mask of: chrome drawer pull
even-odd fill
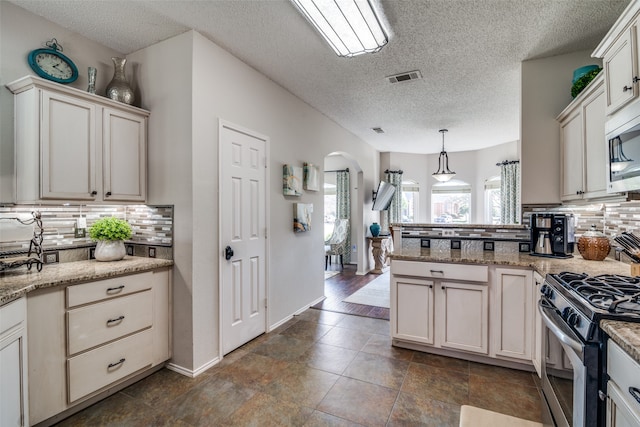
[[[125,362],[125,358],[121,358],[118,362],[114,363],[110,363],[108,366],[108,369],[110,369],[122,364],[123,363]]]
[[[635,387],[629,387],[629,392],[635,400],[639,403],[640,403],[640,389],[639,389]]]
[[[106,321],[108,327],[111,323],[119,322],[125,319],[125,317],[126,316],[122,315],[117,318],[113,319],[110,319]]]
[[[121,285],[117,287],[113,287],[107,288],[106,292],[109,293],[113,293],[122,291],[124,289],[125,285]]]

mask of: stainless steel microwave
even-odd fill
[[[640,190],[640,116],[637,117],[607,134],[608,153],[607,170],[607,192],[612,193]]]

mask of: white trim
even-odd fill
[[[276,323],[268,327],[267,333],[271,332],[284,324],[292,319],[296,316],[302,313],[314,305],[315,305],[327,298],[323,296],[313,301],[309,304],[304,306],[296,311],[292,314],[287,316]]]
[[[221,359],[220,357],[216,357],[195,370],[191,370],[175,364],[173,363],[168,363],[164,366],[168,369],[172,371],[191,378],[194,378],[201,374],[212,367],[220,363]]]
[[[264,189],[265,205],[265,311],[265,332],[269,332],[269,282],[269,258],[271,242],[270,235],[270,173],[270,138],[254,131],[218,117],[219,124],[218,127],[218,194],[220,194],[220,188],[222,184],[222,175],[221,136],[223,128],[226,128],[243,133],[254,138],[265,141],[265,185]],[[218,299],[219,325],[218,332],[219,340],[218,344],[219,352],[217,360],[223,360],[223,342],[222,289],[223,278],[222,263],[222,245],[219,243],[218,266]],[[222,236],[222,204],[218,203],[218,236]]]

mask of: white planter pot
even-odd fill
[[[98,261],[114,261],[123,259],[126,254],[126,249],[124,245],[124,241],[120,240],[116,241],[101,240],[97,242],[95,253],[95,259]]]

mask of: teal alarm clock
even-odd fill
[[[62,53],[62,48],[55,38],[46,43],[47,48],[41,48],[31,51],[28,56],[28,62],[30,66],[36,73],[40,77],[60,83],[65,84],[74,82],[78,77],[78,69],[72,60]]]

